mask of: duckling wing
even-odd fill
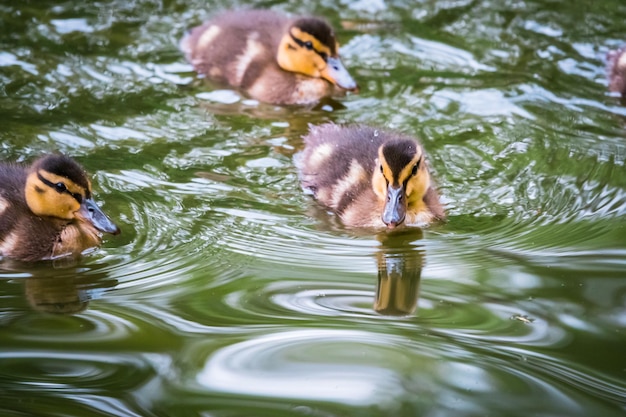
[[[445,220],[446,216],[444,208],[440,201],[439,195],[435,189],[431,186],[427,191],[423,199],[424,202],[432,214],[433,218],[437,220]]]
[[[199,26],[194,28],[182,39],[180,47],[195,70],[218,82],[238,87],[247,87],[243,84],[250,84],[250,79],[259,75],[266,66],[271,65],[278,67],[275,61],[276,53],[280,39],[289,22],[287,18],[271,11],[261,10],[246,10],[244,11],[231,11],[221,14]]]
[[[25,261],[36,261],[50,256],[55,233],[46,222],[34,215],[26,203],[24,195],[27,173],[24,167],[14,164],[1,164],[0,169],[0,256],[4,256]]]
[[[317,200],[326,206],[339,213],[343,212],[360,200],[362,206],[367,199],[377,201],[371,190],[371,179],[376,157],[379,141],[365,129],[341,127],[333,124],[326,124],[321,126],[312,126],[308,135],[304,137],[306,147],[298,161],[302,186],[312,192]]]
[[[26,173],[24,169],[18,165],[8,164],[2,164],[0,167],[0,242],[15,228],[17,222],[18,214],[21,213],[30,212],[26,204],[24,197],[24,188],[26,180]],[[0,249],[2,244],[0,243]]]

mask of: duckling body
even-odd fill
[[[0,256],[28,262],[78,255],[86,249],[100,245],[102,232],[118,234],[119,230],[94,202],[91,193],[91,185],[83,169],[71,158],[61,155],[49,155],[39,159],[30,167],[14,164],[0,164]]]
[[[311,191],[319,202],[336,213],[348,227],[393,228],[403,225],[410,226],[423,226],[435,220],[444,219],[445,214],[437,193],[433,187],[423,148],[416,139],[406,135],[365,126],[341,126],[330,123],[319,126],[312,126],[309,133],[304,137],[305,148],[298,161],[303,187]]]
[[[609,91],[620,93],[623,98],[626,98],[626,44],[619,49],[611,51],[607,54],[607,74],[609,85]]]
[[[290,18],[270,10],[242,10],[226,12],[191,30],[181,41],[180,47],[196,71],[219,83],[239,88],[256,100],[276,104],[312,104],[324,97],[341,94],[346,91],[358,89],[357,85],[339,59],[337,42],[332,28],[323,20],[311,17]]]

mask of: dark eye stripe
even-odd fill
[[[58,183],[54,183],[44,178],[41,174],[37,173],[39,180],[49,187],[55,189],[59,194],[65,193],[70,195],[80,204],[82,204],[83,196],[78,193],[73,193],[68,190],[64,184],[60,182]]]
[[[315,49],[310,41],[305,42],[297,38],[290,32],[290,35],[293,40],[301,47],[308,48],[306,49],[312,50],[317,54],[326,62],[327,62],[328,56],[325,52],[317,51],[319,50]]]
[[[412,174],[414,177],[417,173],[420,167],[421,163],[421,157],[416,163],[413,168],[412,170]]]

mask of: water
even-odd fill
[[[326,16],[337,29],[344,62],[361,85],[361,94],[313,108],[283,108],[256,103],[231,91],[210,87],[194,76],[176,47],[183,30],[202,21],[209,11],[242,6],[242,2],[156,1],[10,2],[0,3],[0,160],[29,160],[44,152],[58,150],[74,156],[91,172],[97,200],[123,230],[120,236],[107,238],[103,247],[74,264],[23,265],[5,261],[0,274],[0,407],[3,416],[530,416],[621,416],[626,414],[626,231],[623,224],[626,211],[626,109],[605,89],[604,54],[626,41],[626,5],[621,1],[586,2],[524,1],[455,1],[255,2],[253,6]],[[367,123],[419,135],[428,153],[450,216],[447,223],[406,233],[373,235],[345,229],[301,192],[293,162],[309,122]]]

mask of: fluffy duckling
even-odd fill
[[[339,95],[346,91],[358,91],[358,86],[341,62],[338,54],[339,48],[334,32],[326,21],[313,17],[290,18],[270,10],[241,10],[226,12],[193,29],[181,40],[180,47],[196,71],[217,82],[239,88],[254,99],[273,104],[312,104],[327,96]]]
[[[0,164],[0,256],[28,262],[57,258],[70,255],[77,256],[86,249],[100,245],[102,232],[117,234],[121,231],[104,213],[92,198],[91,184],[84,170],[72,159],[66,156],[54,154],[41,157],[29,167],[13,164]]]
[[[609,91],[613,92],[617,92],[621,94],[623,98],[626,98],[626,45],[616,50],[609,51],[607,55],[607,73],[609,84]]]
[[[403,224],[409,226],[421,226],[446,217],[437,193],[432,185],[428,166],[423,148],[414,138],[394,132],[363,126],[352,126],[344,127],[330,123],[319,126],[310,126],[310,132],[304,137],[305,147],[297,162],[301,175],[301,181],[304,188],[310,190],[318,201],[339,215],[344,224],[351,227],[395,228]]]

